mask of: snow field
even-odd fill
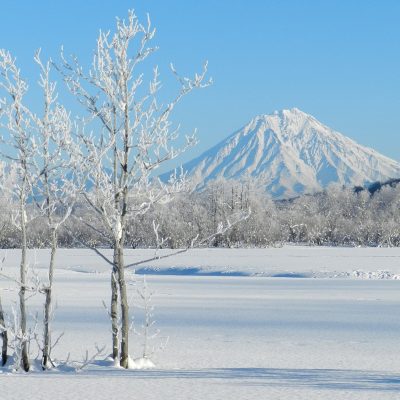
[[[153,357],[157,370],[126,371],[110,367],[107,361],[99,360],[78,374],[64,370],[45,373],[13,374],[0,369],[1,399],[18,399],[30,392],[32,399],[101,399],[123,398],[174,399],[323,399],[398,399],[400,395],[400,359],[399,355],[400,307],[399,281],[390,279],[360,279],[350,275],[351,279],[307,279],[231,276],[153,275],[146,278],[154,292],[155,316],[160,333],[159,340],[169,337],[168,345]],[[60,256],[55,288],[58,306],[53,333],[66,332],[60,344],[54,351],[55,358],[64,359],[69,351],[72,361],[79,361],[87,348],[92,353],[95,344],[105,345],[110,352],[110,323],[101,302],[109,297],[109,274],[99,260],[82,250],[71,251],[63,250]],[[319,275],[318,263],[323,264],[324,277],[335,277],[334,271],[346,272],[351,268],[359,269],[365,260],[365,271],[384,269],[397,273],[400,251],[396,249],[352,249],[285,248],[260,250],[196,250],[179,258],[159,261],[160,268],[197,266],[201,271],[214,272],[225,267],[236,271],[256,273],[271,270],[273,274],[283,275],[289,272],[303,274],[307,269],[314,277]],[[140,357],[142,339],[131,335],[132,358]],[[2,290],[3,303],[7,311],[16,293]],[[133,296],[134,323],[139,326],[143,314],[135,307],[138,299]],[[7,255],[4,271],[13,272],[12,252]],[[30,312],[38,309],[42,299],[37,297],[29,301]],[[40,274],[45,252],[36,252],[37,268]],[[8,286],[2,278],[0,288]],[[135,287],[130,285],[130,293],[134,295]]]

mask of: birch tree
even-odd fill
[[[50,62],[43,63],[40,57],[40,50],[35,55],[34,59],[40,70],[39,86],[41,87],[43,96],[43,113],[41,117],[34,116],[36,132],[35,141],[36,155],[33,161],[34,173],[36,177],[35,187],[33,198],[40,215],[44,217],[49,234],[50,258],[48,269],[48,280],[41,290],[45,296],[43,327],[42,369],[47,369],[54,366],[50,356],[51,344],[51,331],[50,326],[52,310],[52,295],[56,255],[58,244],[58,235],[60,227],[65,223],[71,212],[80,189],[79,182],[80,171],[76,164],[79,151],[75,145],[72,136],[72,123],[69,114],[65,108],[57,102],[56,84],[50,80],[50,74],[51,66]]]
[[[188,135],[184,144],[179,148],[174,147],[179,129],[174,127],[170,120],[171,114],[180,100],[194,89],[208,86],[205,80],[206,64],[201,73],[191,78],[180,77],[171,65],[172,72],[176,76],[180,89],[175,98],[165,105],[159,104],[158,97],[161,86],[158,68],[153,69],[152,76],[148,81],[142,72],[144,63],[156,49],[151,44],[155,31],[151,26],[149,17],[145,25],[140,22],[134,12],[130,11],[127,20],[117,20],[115,33],[100,32],[91,68],[86,74],[76,57],[67,58],[62,54],[62,66],[57,68],[62,72],[65,81],[71,91],[88,112],[91,120],[96,120],[100,134],[81,135],[86,153],[84,160],[93,189],[84,195],[88,203],[98,215],[111,241],[114,255],[112,260],[107,260],[111,266],[111,311],[113,342],[113,358],[120,361],[120,365],[125,368],[129,368],[129,309],[125,276],[124,247],[129,218],[144,214],[157,203],[163,203],[169,200],[172,194],[182,188],[183,180],[178,176],[172,176],[168,184],[151,178],[151,174],[165,162],[174,158],[196,141],[193,135]],[[118,312],[117,305],[118,295],[120,301],[121,323],[121,343],[118,347]]]
[[[28,355],[27,336],[26,304],[27,274],[27,225],[29,221],[27,214],[27,203],[32,187],[32,161],[35,151],[35,147],[32,141],[32,118],[29,109],[25,106],[23,101],[29,86],[22,78],[14,59],[8,51],[0,50],[0,87],[5,94],[3,122],[2,126],[5,128],[6,142],[9,148],[9,153],[5,156],[15,164],[17,175],[12,190],[14,198],[18,201],[18,209],[13,217],[13,221],[20,234],[21,254],[19,284],[19,324],[21,343],[21,366],[26,373],[31,368]]]
[[[0,335],[2,339],[1,358],[1,366],[4,366],[7,362],[8,356],[7,352],[8,348],[8,333],[6,327],[5,321],[4,312],[1,299],[1,294],[0,296]],[[3,106],[4,102],[0,100],[0,119],[4,111]],[[2,170],[4,170],[4,165],[2,165]],[[5,175],[2,172],[1,176]]]

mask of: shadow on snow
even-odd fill
[[[138,268],[135,271],[136,274],[145,275],[167,275],[190,276],[230,276],[228,277],[236,276],[240,277],[250,275],[242,272],[230,271],[209,271],[199,268],[194,267],[186,268],[173,267],[169,268],[164,268],[160,269],[151,267],[144,267]]]
[[[208,369],[180,370],[125,370],[118,368],[110,368],[108,362],[98,361],[87,369],[76,375],[78,379],[93,376],[108,378],[121,378],[159,380],[172,379],[205,380],[216,384],[226,380],[233,384],[244,386],[263,386],[293,388],[308,388],[334,390],[371,391],[382,392],[400,392],[400,375],[387,372],[356,370],[328,369],[284,369],[262,368],[212,368]],[[49,377],[56,375],[61,376],[71,375],[65,371],[53,370],[46,374],[32,372],[30,376],[36,375],[42,378],[47,375]]]

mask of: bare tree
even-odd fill
[[[137,290],[143,311],[144,315],[141,331],[135,332],[143,338],[143,350],[141,359],[139,359],[143,368],[154,368],[155,366],[151,359],[157,349],[163,349],[165,346],[160,342],[158,346],[150,344],[158,337],[160,330],[155,328],[156,321],[154,318],[154,306],[152,302],[153,300],[154,292],[150,290],[147,283],[146,276],[144,276],[142,285]],[[169,341],[167,337],[166,342]]]
[[[42,287],[42,291],[45,295],[43,344],[42,359],[42,368],[47,369],[53,365],[50,355],[51,345],[51,331],[50,327],[52,308],[52,293],[54,278],[55,262],[58,243],[58,231],[70,215],[80,188],[79,170],[76,166],[77,155],[79,151],[72,139],[72,125],[69,114],[65,108],[57,102],[56,84],[50,80],[50,62],[44,63],[40,59],[40,49],[35,55],[34,59],[40,69],[40,78],[39,83],[43,93],[43,113],[41,117],[34,116],[35,127],[37,131],[35,136],[36,152],[33,162],[36,177],[35,188],[32,196],[40,215],[44,217],[49,232],[51,249],[48,270],[48,283]]]
[[[194,89],[205,87],[206,64],[201,74],[197,74],[192,78],[180,78],[172,66],[173,71],[181,88],[176,97],[165,106],[160,105],[157,99],[160,88],[159,72],[157,67],[153,69],[153,75],[146,85],[141,65],[157,48],[149,46],[156,32],[151,27],[149,18],[146,25],[141,24],[134,12],[130,11],[127,21],[118,19],[115,34],[100,32],[92,66],[86,75],[77,59],[67,60],[62,54],[63,64],[60,69],[70,90],[84,106],[92,119],[97,119],[101,128],[101,135],[81,135],[86,151],[85,163],[93,189],[85,194],[86,200],[99,216],[107,233],[111,239],[114,255],[113,260],[107,260],[112,267],[111,282],[112,293],[111,306],[113,341],[113,358],[118,358],[117,300],[119,295],[121,311],[121,332],[120,365],[128,369],[129,359],[129,310],[125,277],[124,246],[126,236],[128,219],[146,213],[154,204],[168,201],[173,193],[182,188],[182,180],[177,176],[173,176],[168,184],[151,178],[151,174],[163,163],[174,158],[188,147],[195,143],[194,136],[186,136],[186,142],[177,150],[173,145],[178,136],[178,128],[173,127],[169,117],[179,101]]]
[[[19,309],[21,337],[23,338],[27,336],[26,305],[26,300],[25,296],[26,290],[27,268],[27,226],[28,222],[27,209],[27,203],[32,187],[32,162],[35,152],[35,147],[32,137],[33,132],[32,127],[32,117],[28,108],[24,105],[23,100],[28,88],[27,84],[20,75],[20,71],[16,65],[15,60],[8,51],[0,50],[0,88],[5,92],[7,99],[4,104],[4,123],[1,125],[6,129],[7,141],[10,150],[6,157],[14,162],[17,171],[16,180],[12,188],[13,195],[17,199],[19,206],[17,212],[13,217],[13,221],[20,233],[21,253],[19,288]],[[29,371],[30,367],[26,340],[22,339],[21,358],[21,366],[25,371]]]

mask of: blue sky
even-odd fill
[[[0,23],[0,47],[9,49],[16,55],[25,76],[30,80],[35,79],[36,70],[30,59],[36,48],[42,47],[44,55],[57,58],[62,43],[68,53],[76,53],[85,65],[89,63],[99,28],[108,29],[114,26],[116,16],[125,17],[129,8],[134,8],[141,18],[148,12],[157,31],[155,42],[161,48],[153,58],[154,64],[158,64],[166,80],[164,91],[168,93],[174,89],[168,74],[168,66],[171,60],[184,75],[199,70],[203,60],[209,60],[209,70],[215,85],[187,98],[178,108],[174,119],[181,122],[184,131],[197,127],[200,144],[186,155],[183,160],[190,158],[226,137],[256,115],[284,108],[297,107],[315,116],[324,123],[363,144],[400,161],[400,1],[390,0],[201,0],[143,0],[137,1],[65,0],[3,0],[1,4]]]

